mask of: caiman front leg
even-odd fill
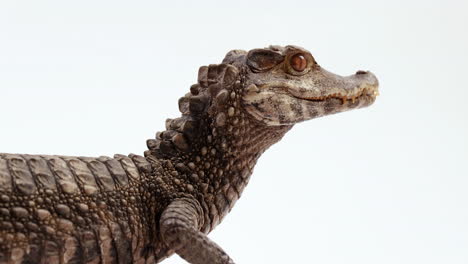
[[[200,231],[200,223],[199,219],[203,219],[201,208],[199,204],[196,200],[186,199],[176,199],[163,211],[160,221],[160,225],[162,238],[166,245],[184,259],[192,264],[234,264],[231,258],[225,253],[221,247],[211,240],[205,234]]]

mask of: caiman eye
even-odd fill
[[[290,64],[293,69],[298,72],[301,72],[305,70],[307,66],[307,60],[303,54],[299,53],[297,54],[296,54],[290,58]]]

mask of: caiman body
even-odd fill
[[[151,180],[153,169],[157,172],[158,166],[152,166],[144,157],[133,155],[129,156],[117,155],[113,158],[105,157],[98,158],[33,155],[0,154],[0,183],[1,187],[0,204],[1,223],[0,244],[0,263],[145,263],[146,259],[154,259],[153,247],[157,245],[157,241],[152,238],[156,231],[150,220],[163,206],[165,199],[155,189],[152,196],[144,195],[143,190],[149,190],[145,183]],[[151,206],[154,210],[145,210]]]
[[[156,134],[156,138],[147,141],[148,149],[143,156],[136,155],[92,158],[36,155],[0,154],[0,263],[157,263],[175,252],[191,263],[233,263],[226,253],[206,236],[226,215],[240,196],[249,179],[257,160],[266,149],[279,140],[295,123],[321,116],[367,106],[373,103],[378,93],[378,80],[369,72],[358,71],[355,75],[343,77],[332,74],[320,68],[310,53],[300,47],[290,46],[284,47],[272,46],[265,49],[256,49],[249,52],[235,50],[228,53],[221,64],[202,66],[199,71],[198,81],[178,103],[182,117],[166,120],[166,130]]]

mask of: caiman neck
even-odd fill
[[[192,138],[189,151],[184,155],[180,155],[169,157],[173,162],[185,164],[198,174],[201,183],[208,184],[208,192],[213,193],[225,188],[227,184],[235,186],[240,194],[245,186],[256,162],[262,153],[272,145],[280,140],[284,135],[292,126],[281,126],[271,127],[263,125],[247,116],[246,113],[239,112],[226,119],[226,123],[223,127],[216,126],[216,122],[215,118],[209,117],[200,122],[199,129]]]
[[[280,140],[292,126],[266,126],[251,118],[245,113],[240,112],[239,114],[226,119],[226,124],[222,127],[216,126],[216,120],[209,117],[200,119],[198,129],[192,132],[191,137],[187,141],[188,149],[184,152],[172,152],[162,157],[158,155],[158,161],[165,169],[167,177],[165,183],[176,182],[175,191],[183,196],[190,195],[198,200],[206,212],[204,231],[211,231],[231,209],[240,196],[249,181],[255,165],[261,154],[272,145]],[[165,131],[159,137],[164,138]],[[152,156],[149,160],[156,158]]]
[[[211,82],[203,80],[191,87],[191,92],[179,100],[179,108],[183,115],[179,118],[166,120],[166,131],[158,133],[156,139],[147,140],[149,151],[144,153],[148,160],[161,164],[164,170],[164,175],[162,180],[166,185],[173,186],[174,193],[169,195],[192,196],[200,202],[205,212],[205,223],[203,230],[208,231],[214,228],[233,206],[248,182],[254,166],[257,160],[266,149],[281,139],[292,126],[268,126],[253,118],[243,109],[241,99],[244,92],[242,79],[235,67],[223,65],[210,65],[208,71],[222,72],[222,77]]]

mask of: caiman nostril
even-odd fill
[[[356,72],[356,75],[365,74],[369,73],[367,72],[369,71],[364,71],[360,70]]]

